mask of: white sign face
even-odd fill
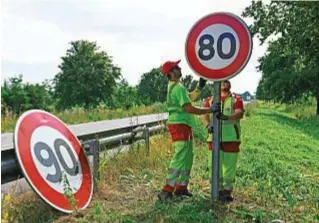
[[[64,193],[63,177],[61,176],[65,175],[68,181],[73,192],[74,193],[78,191],[82,183],[82,170],[80,162],[77,155],[70,142],[66,138],[66,137],[56,130],[48,126],[42,126],[35,129],[31,137],[31,151],[33,160],[40,174],[45,181],[55,190],[60,193]]]
[[[196,41],[196,55],[201,64],[210,69],[214,69],[215,70],[224,68],[231,64],[235,59],[237,57],[240,46],[239,38],[234,30],[229,26],[222,24],[215,24],[205,28],[198,37]]]

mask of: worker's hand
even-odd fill
[[[208,80],[206,80],[202,78],[200,78],[199,81],[198,85],[198,89],[200,89],[200,90],[204,88],[207,81]]]
[[[214,132],[214,129],[212,124],[208,124],[206,127],[208,133],[211,134]]]
[[[220,112],[218,113],[217,113],[216,117],[218,118],[216,119],[227,121],[225,120],[229,120],[229,116],[227,116],[223,114]]]

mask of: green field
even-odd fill
[[[74,222],[196,222],[270,222],[274,220],[280,220],[284,222],[319,222],[319,119],[315,117],[301,120],[296,118],[294,111],[287,113],[287,108],[278,105],[260,104],[251,106],[247,110],[247,115],[242,122],[243,135],[234,196],[236,200],[231,204],[216,203],[212,206],[210,202],[210,188],[208,174],[205,169],[207,148],[204,142],[205,132],[200,122],[195,130],[196,144],[194,165],[190,187],[195,196],[191,198],[183,199],[174,198],[171,203],[160,203],[157,199],[156,195],[164,182],[167,165],[172,154],[171,143],[167,133],[154,137],[151,142],[151,150],[150,157],[146,157],[143,146],[135,147],[128,153],[119,155],[101,162],[102,176],[89,208],[70,215],[63,215],[53,210],[31,193],[15,198],[8,199],[3,203],[2,214],[8,219],[14,219],[19,222]]]

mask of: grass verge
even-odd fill
[[[101,165],[102,176],[95,194],[91,203],[87,209],[70,215],[62,215],[54,211],[38,199],[22,199],[17,202],[17,198],[12,199],[1,209],[8,219],[15,215],[18,222],[117,222],[271,222],[275,220],[286,222],[319,222],[319,174],[319,157],[317,156],[319,148],[319,123],[315,118],[307,121],[297,119],[291,114],[261,104],[253,109],[249,117],[245,117],[242,123],[242,142],[237,174],[235,190],[235,200],[232,204],[210,203],[210,189],[209,178],[206,168],[207,149],[203,141],[205,137],[203,127],[199,124],[195,129],[195,154],[190,187],[195,196],[191,198],[182,199],[176,198],[170,203],[162,203],[158,201],[156,195],[163,185],[167,166],[173,153],[170,140],[167,133],[154,137],[151,141],[151,152],[149,157],[145,157],[144,146],[136,146],[127,153],[102,160]]]

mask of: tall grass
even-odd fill
[[[301,120],[305,120],[309,119],[316,118],[316,100],[314,97],[308,99],[300,100],[292,104],[288,104],[282,103],[284,104],[265,102],[258,102],[261,103],[269,108],[273,108],[280,111],[286,112],[290,114],[294,117]]]
[[[110,110],[102,107],[90,110],[85,110],[84,108],[78,107],[69,110],[59,111],[52,111],[51,113],[55,115],[63,121],[68,124],[73,124],[91,122],[97,121],[114,119],[134,116],[147,114],[160,113],[165,110],[165,105],[158,103],[149,106],[145,106],[133,107],[127,110],[122,108],[120,109]],[[1,133],[8,132],[12,132],[14,129],[17,120],[18,120],[19,116],[14,114],[7,115],[1,115]]]
[[[293,104],[288,105],[284,105],[284,110],[289,113],[293,113],[294,116],[299,119],[307,119],[312,118],[316,116],[316,102],[315,98],[312,98],[312,99],[303,103]]]

